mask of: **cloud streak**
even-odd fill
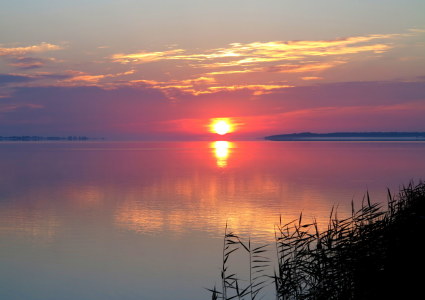
[[[14,67],[24,70],[28,70],[41,68],[46,65],[46,61],[42,59],[30,57],[20,56],[18,57],[14,57],[9,59],[9,61],[8,65]]]
[[[351,62],[356,59],[381,55],[395,48],[394,40],[401,38],[416,35],[421,33],[411,31],[407,33],[395,34],[375,34],[342,38],[330,40],[272,41],[268,42],[232,43],[223,48],[216,48],[195,52],[179,48],[170,50],[150,52],[146,51],[115,54],[109,57],[114,63],[137,65],[157,63],[165,63],[172,71],[174,66],[178,66],[179,72],[183,71],[190,79],[172,79],[167,81],[150,78],[141,79],[145,81],[156,81],[153,87],[166,91],[171,89],[195,95],[243,89],[252,90],[255,96],[275,90],[296,85],[294,79],[298,84],[306,81],[324,79],[323,73]],[[245,82],[241,83],[241,77]]]
[[[309,57],[316,57],[355,54],[365,52],[382,53],[392,48],[389,44],[375,42],[388,40],[407,35],[405,34],[385,34],[377,35],[373,35],[353,37],[331,40],[309,41],[277,41],[263,42],[241,43],[232,43],[226,48],[219,48],[207,50],[201,53],[190,53],[189,51],[182,49],[169,50],[165,51],[132,53],[126,54],[115,54],[110,57],[114,62],[125,63],[147,63],[165,60],[188,61],[192,61],[196,67],[203,67],[208,68],[228,66],[241,66],[250,65],[267,62],[272,62],[294,60],[299,60]],[[217,61],[212,63],[204,64],[209,61]],[[225,59],[226,61],[219,61]]]
[[[50,51],[62,50],[63,48],[62,46],[54,44],[48,43],[42,43],[38,44],[29,46],[13,47],[0,47],[0,56],[16,56],[25,55],[31,53],[38,53]]]
[[[0,74],[0,86],[5,85],[11,83],[18,83],[27,82],[32,80],[33,79],[27,76],[26,76],[11,74]]]
[[[0,54],[7,59],[9,67],[17,68],[8,73],[15,74],[20,70],[27,77],[47,79],[36,81],[41,86],[94,86],[108,89],[124,87],[148,87],[159,91],[172,100],[189,95],[217,94],[222,92],[247,91],[256,96],[279,92],[290,87],[305,85],[313,81],[329,82],[343,80],[340,76],[354,76],[354,81],[362,78],[368,62],[381,59],[388,52],[388,57],[404,45],[400,39],[421,35],[423,31],[408,31],[407,33],[387,34],[374,34],[325,40],[274,41],[243,43],[230,43],[225,47],[200,50],[195,51],[178,47],[161,51],[141,51],[130,53],[114,53],[97,60],[91,60],[91,64],[74,63],[63,61],[59,64],[47,64],[49,60],[32,57],[37,53],[60,50],[62,46],[50,43],[44,43],[22,47],[0,48]],[[59,73],[65,74],[63,78],[43,77],[30,70],[38,70],[42,68],[49,68],[49,72],[58,67],[62,68]],[[33,80],[16,82],[16,86],[33,85]],[[394,72],[397,60],[392,59]],[[12,87],[13,82],[9,82],[7,86]],[[362,68],[356,68],[356,64]]]

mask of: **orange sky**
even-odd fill
[[[425,93],[425,22],[421,13],[425,8],[422,1],[410,0],[402,5],[394,1],[387,2],[384,9],[380,3],[342,3],[332,0],[309,4],[270,0],[261,5],[253,1],[201,3],[190,0],[183,2],[167,0],[162,5],[126,0],[127,7],[111,1],[83,3],[86,11],[81,11],[80,1],[70,4],[41,1],[36,4],[9,3],[3,7],[0,29],[0,135],[92,135],[126,139],[188,139],[209,138],[208,123],[210,118],[232,118],[238,125],[232,134],[235,138],[258,137],[270,134],[304,131],[424,131]]]

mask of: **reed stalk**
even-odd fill
[[[326,230],[320,231],[316,220],[304,223],[302,212],[298,219],[284,223],[281,217],[275,228],[275,243],[277,262],[273,276],[267,273],[272,264],[267,256],[267,245],[253,247],[250,238],[246,244],[238,236],[229,231],[226,224],[223,252],[222,281],[222,291],[211,290],[213,299],[256,299],[261,297],[260,292],[273,280],[277,300],[297,300],[306,299],[310,300],[391,299],[411,299],[415,291],[419,291],[422,283],[413,270],[424,271],[425,261],[420,247],[425,229],[425,184],[421,182],[416,185],[412,183],[402,188],[395,197],[388,189],[387,210],[383,211],[382,205],[372,202],[367,191],[360,208],[356,210],[353,203],[351,217],[339,218],[336,208],[332,208]],[[249,266],[248,285],[241,290],[236,274],[228,274],[229,258],[241,250],[248,254]]]

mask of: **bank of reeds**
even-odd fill
[[[268,273],[272,267],[266,251],[266,245],[252,247],[251,242],[244,242],[236,235],[226,229],[223,248],[223,262],[221,274],[221,287],[211,289],[212,299],[260,299],[263,288],[269,284],[274,284],[276,300],[309,299],[320,300],[345,299],[418,299],[417,292],[422,293],[422,277],[425,270],[424,260],[425,250],[423,245],[425,237],[425,183],[411,184],[401,189],[398,195],[394,196],[388,191],[387,208],[372,202],[368,194],[364,197],[362,205],[357,211],[352,203],[352,215],[347,218],[338,218],[336,210],[331,210],[327,230],[320,231],[316,221],[304,222],[302,215],[296,220],[284,224],[281,219],[275,230],[275,245],[277,256],[277,264],[273,274]],[[229,271],[230,257],[243,250],[249,256],[249,279],[241,280],[238,275]]]

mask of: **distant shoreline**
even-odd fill
[[[48,137],[40,136],[0,136],[0,141],[78,141],[99,140],[104,140],[104,138],[92,138],[85,136],[68,136],[64,137],[54,136],[46,136]]]
[[[298,133],[286,134],[267,136],[263,139],[273,141],[425,141],[425,132],[344,132],[322,133],[318,133],[304,132],[302,133]]]

